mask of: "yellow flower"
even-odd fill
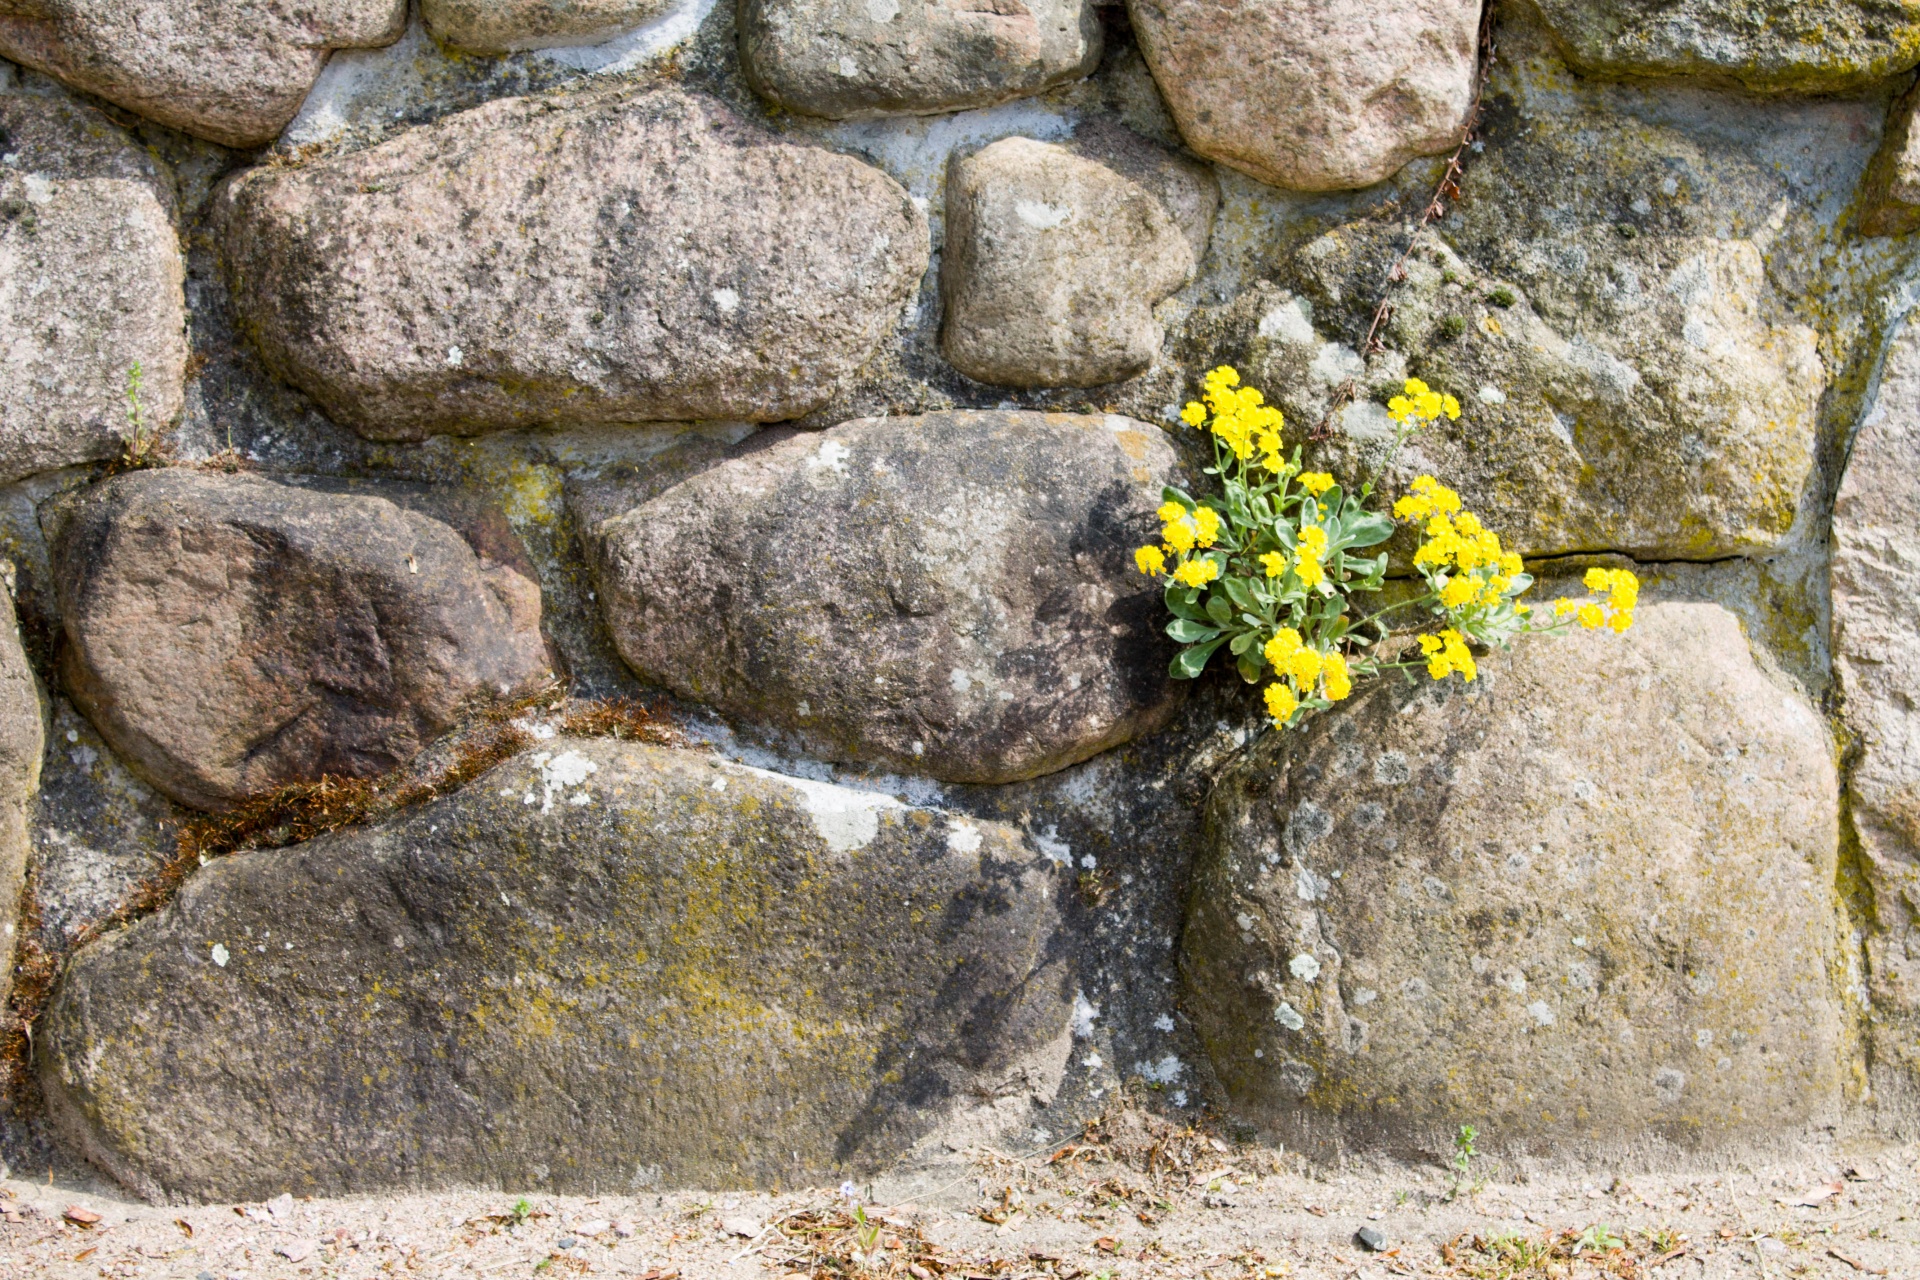
[[[1568,598],[1559,598],[1554,603],[1554,614],[1556,618],[1564,618],[1576,612],[1580,606],[1580,601]]]
[[[1501,555],[1499,563],[1502,573],[1510,577],[1520,575],[1524,570],[1524,563],[1521,557],[1515,553],[1508,552]]]
[[[1460,633],[1448,627],[1437,635],[1422,635],[1419,642],[1423,653],[1428,659],[1427,669],[1434,680],[1444,679],[1448,674],[1459,672],[1466,681],[1477,679],[1477,666]]]
[[[1269,578],[1278,577],[1285,573],[1287,566],[1287,558],[1279,552],[1268,552],[1259,557],[1260,562]]]
[[[1267,708],[1277,727],[1284,727],[1300,706],[1294,692],[1284,683],[1276,682],[1267,686],[1264,696]]]
[[[1195,509],[1193,518],[1197,526],[1197,544],[1203,548],[1212,546],[1217,538],[1220,527],[1220,518],[1218,513],[1211,508],[1202,506]]]
[[[1299,550],[1301,554],[1317,559],[1324,557],[1327,545],[1327,535],[1323,528],[1313,525],[1307,525],[1300,530],[1298,536]]]
[[[1136,565],[1141,573],[1151,577],[1163,573],[1165,568],[1165,557],[1160,547],[1152,546],[1143,546],[1135,551]]]
[[[1608,625],[1616,634],[1623,633],[1633,625],[1633,614],[1631,610],[1621,610],[1616,612],[1609,618]]]
[[[1322,657],[1315,649],[1302,647],[1288,655],[1283,666],[1275,667],[1291,679],[1297,688],[1310,689],[1319,681],[1323,668]]]
[[[1589,569],[1584,576],[1583,583],[1588,590],[1593,591],[1605,590],[1609,582],[1609,575],[1607,570],[1597,567]]]
[[[1302,473],[1298,481],[1313,497],[1317,498],[1335,484],[1335,479],[1331,474],[1319,472]]]
[[[1165,524],[1171,524],[1185,518],[1188,513],[1187,508],[1178,502],[1169,501],[1162,504],[1157,510],[1156,514],[1158,519]]]
[[[1602,626],[1605,620],[1604,613],[1600,606],[1596,603],[1590,601],[1579,606],[1577,613],[1577,618],[1581,626],[1587,629],[1594,629]]]
[[[1190,401],[1182,408],[1180,416],[1182,421],[1188,425],[1197,428],[1203,425],[1207,416],[1205,408],[1201,403]]]
[[[1217,564],[1211,558],[1197,558],[1183,563],[1173,572],[1173,578],[1188,587],[1200,587],[1218,578],[1220,572]]]
[[[1461,415],[1461,407],[1457,399],[1453,395],[1449,394],[1443,397],[1443,411],[1449,420],[1457,420]]]
[[[1346,699],[1351,693],[1351,672],[1345,657],[1337,652],[1324,655],[1324,695],[1331,701],[1337,702]]]
[[[1444,607],[1450,610],[1457,609],[1472,601],[1478,593],[1478,580],[1464,574],[1451,578],[1442,589],[1440,599]]]
[[[1302,584],[1309,588],[1316,587],[1326,580],[1324,568],[1319,560],[1305,555],[1296,558],[1294,569]]]
[[[1194,522],[1189,518],[1184,517],[1176,522],[1168,524],[1162,531],[1162,537],[1169,548],[1178,553],[1183,554],[1193,549],[1197,539],[1198,529]]]
[[[1263,653],[1269,663],[1277,670],[1283,670],[1289,658],[1303,647],[1302,637],[1298,631],[1290,627],[1281,627],[1263,648]]]

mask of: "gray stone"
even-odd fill
[[[1363,188],[1388,177],[1416,157],[1456,146],[1473,90],[1480,0],[1326,0],[1310,5],[1221,5],[1205,0],[1128,0],[1133,28],[1183,137],[1195,151],[1275,186],[1315,191]]]
[[[1461,420],[1437,424],[1407,443],[1387,480],[1395,490],[1423,472],[1443,477],[1513,548],[1530,557],[1613,548],[1646,559],[1700,559],[1765,553],[1783,543],[1793,524],[1814,462],[1820,405],[1827,380],[1816,333],[1778,306],[1759,244],[1743,239],[1678,237],[1654,250],[1640,289],[1616,292],[1569,331],[1542,314],[1530,289],[1473,266],[1436,236],[1425,234],[1407,267],[1385,335],[1395,349],[1418,353],[1420,374],[1464,402]],[[1352,349],[1329,348],[1306,318],[1351,282],[1368,229],[1339,230],[1305,247],[1297,262],[1311,291],[1307,307],[1281,302],[1260,318],[1266,360],[1255,363],[1271,386],[1289,386],[1288,372],[1304,368],[1343,369],[1366,389],[1394,385],[1406,367],[1368,369]],[[1366,395],[1344,415],[1330,465],[1343,474],[1360,465],[1393,430],[1381,405]],[[1616,261],[1628,270],[1641,264],[1623,252]]]
[[[406,0],[7,0],[0,4],[0,53],[147,117],[226,146],[253,147],[272,141],[295,115],[332,49],[390,45],[404,33]]]
[[[1037,776],[1079,761],[1158,726],[1174,706],[1169,647],[1158,637],[1159,590],[1132,565],[1131,551],[1158,528],[1151,515],[1175,466],[1163,431],[1126,418],[1011,412],[951,412],[852,421],[822,433],[792,435],[751,449],[590,530],[600,600],[618,650],[638,675],[745,723],[785,731],[816,755],[957,781],[1001,782]]]
[[[672,0],[422,0],[422,15],[429,31],[441,42],[472,52],[497,53],[552,46],[589,44],[606,39],[662,15],[672,7]]]
[[[1189,282],[1205,249],[1219,192],[1210,172],[1115,129],[1105,136],[1119,143],[1108,156],[1018,137],[1001,140],[972,155],[953,158],[946,186],[947,229],[941,274],[945,307],[943,351],[956,368],[979,381],[1014,386],[1092,386],[1133,377],[1150,366],[1165,336],[1153,306]]]
[[[1762,92],[1836,92],[1863,88],[1909,70],[1920,62],[1920,10],[1902,0],[1531,0],[1570,62],[1583,72],[1613,76],[1688,76]]]
[[[1762,675],[1733,616],[1715,604],[1643,603],[1632,631],[1536,640],[1482,661],[1476,683],[1382,680],[1300,734],[1270,734],[1224,776],[1212,800],[1183,943],[1186,1002],[1236,1112],[1301,1146],[1447,1150],[1457,1125],[1470,1122],[1509,1152],[1621,1147],[1655,1137],[1692,1148],[1830,1122],[1842,1107],[1850,1036],[1837,983],[1847,964],[1836,928],[1837,784],[1828,729],[1806,701]]]
[[[1920,140],[1913,131],[1914,113],[1920,105],[1920,84],[1903,93],[1891,106],[1881,146],[1863,177],[1860,198],[1859,228],[1863,234],[1875,236],[1904,235],[1920,229]]]
[[[237,311],[270,366],[366,437],[408,439],[543,423],[715,419],[777,422],[820,408],[888,336],[929,261],[927,224],[904,190],[874,166],[815,147],[777,141],[713,99],[665,89],[584,99],[503,99],[410,131],[378,147],[296,168],[256,168],[227,188],[219,214]]]
[[[45,737],[40,692],[22,646],[10,591],[5,595],[5,621],[0,626],[0,1011],[5,1011],[12,986],[14,950],[19,941],[21,897],[30,846],[29,819],[40,778]]]
[[[1867,941],[1872,995],[1881,1015],[1873,1027],[1877,1059],[1901,1066],[1909,1089],[1920,1083],[1920,693],[1920,335],[1911,318],[1902,323],[1888,350],[1876,395],[1854,438],[1834,509],[1832,571],[1833,661],[1842,696],[1842,718],[1851,739],[1850,814],[1870,878],[1875,926]]]
[[[547,677],[538,585],[503,522],[475,524],[463,533],[422,511],[404,488],[330,492],[252,477],[174,468],[125,474],[96,487],[63,513],[51,554],[64,631],[63,678],[70,695],[119,754],[159,788],[184,804],[217,809],[288,783],[375,775],[410,759],[476,699],[525,691]]]
[[[740,18],[742,60],[748,79],[759,92],[788,110],[833,119],[945,112],[987,106],[1038,93],[1094,72],[1102,52],[1101,26],[1091,0],[743,0]]]
[[[0,483],[79,463],[118,457],[131,433],[128,394],[133,365],[140,365],[144,426],[163,430],[181,413],[187,353],[182,257],[170,214],[173,202],[172,178],[126,134],[97,111],[73,101],[0,93],[0,241]]]
[[[97,1165],[147,1197],[225,1200],[459,1186],[627,1193],[640,1186],[814,1185],[873,1168],[941,1127],[1004,1113],[1018,1121],[1059,1083],[1075,986],[1055,873],[1008,827],[906,806],[888,796],[773,775],[704,755],[631,743],[561,737],[506,763],[457,793],[373,827],[218,860],[197,874],[167,908],[79,954],[36,1033],[40,1078],[59,1129]]]

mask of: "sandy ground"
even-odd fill
[[[1313,1171],[1294,1157],[1137,1122],[1129,1134],[1101,1130],[1070,1146],[1018,1160],[979,1151],[892,1185],[777,1194],[677,1194],[587,1198],[483,1192],[165,1208],[18,1178],[0,1183],[0,1276],[49,1280],[137,1277],[230,1280],[309,1277],[600,1276],[690,1280],[804,1276],[1180,1278],[1567,1277],[1920,1277],[1920,1144],[1837,1152],[1806,1162],[1694,1173],[1551,1175],[1485,1181],[1437,1167],[1381,1166],[1362,1172]],[[1355,1243],[1361,1227],[1380,1233],[1378,1252]]]

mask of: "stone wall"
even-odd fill
[[[0,628],[1,1155],[19,1164],[82,1159],[144,1196],[192,1199],[478,1184],[579,1190],[820,1182],[981,1142],[1043,1147],[1125,1088],[1323,1156],[1434,1153],[1466,1122],[1487,1151],[1564,1160],[1610,1149],[1728,1154],[1920,1118],[1920,709],[1920,275],[1920,153],[1911,139],[1920,25],[1903,6],[1847,1],[1396,0],[1234,10],[1182,0],[924,5],[915,0],[422,0],[12,0],[0,20],[0,537],[17,624]],[[1382,682],[1284,738],[1231,676],[1171,682],[1156,590],[1131,564],[1165,483],[1206,483],[1174,416],[1202,370],[1225,361],[1269,393],[1318,464],[1394,489],[1424,471],[1455,485],[1554,595],[1591,566],[1631,566],[1646,585],[1638,628],[1486,656],[1474,685]],[[1410,375],[1456,392],[1467,410],[1387,459],[1387,397]],[[1420,222],[1476,110],[1444,218]]]

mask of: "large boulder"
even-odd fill
[[[417,439],[436,432],[476,432],[536,423],[716,419],[772,421],[801,416],[826,402],[891,330],[929,261],[927,223],[903,189],[875,167],[816,147],[777,141],[711,98],[663,89],[579,100],[503,99],[413,130],[377,147],[298,168],[255,168],[228,186],[218,210],[237,311],[270,366],[370,439]]]
[[[1314,191],[1362,188],[1387,178],[1414,158],[1457,146],[1473,92],[1481,0],[1325,0],[1312,4],[1221,4],[1206,0],[1129,0],[1128,11],[1151,71],[1184,138],[1195,151],[1278,187]]]
[[[1828,730],[1808,703],[1762,676],[1732,615],[1714,604],[1645,604],[1632,631],[1536,641],[1483,661],[1475,684],[1383,681],[1298,735],[1270,734],[1224,776],[1213,797],[1183,945],[1186,1003],[1235,1110],[1304,1144],[1446,1149],[1456,1126],[1470,1122],[1507,1150],[1545,1152],[1572,1142],[1619,1148],[1652,1137],[1691,1147],[1831,1121],[1843,1101],[1849,1033],[1837,984],[1847,965],[1836,927],[1837,783]]]
[[[74,101],[0,93],[0,285],[0,482],[121,454],[132,430],[128,392],[137,364],[143,429],[163,430],[181,413],[187,352],[182,256],[171,218],[172,178],[128,135],[95,110]]]
[[[12,986],[14,950],[19,940],[21,902],[30,844],[29,819],[40,778],[45,738],[40,692],[22,645],[10,593],[0,594],[5,614],[0,620],[0,1012],[6,1011]]]
[[[506,763],[456,794],[371,828],[220,860],[196,875],[166,909],[78,955],[37,1031],[41,1080],[58,1127],[99,1166],[146,1196],[225,1200],[466,1185],[588,1193],[661,1186],[809,1185],[875,1167],[947,1121],[977,1122],[983,1104],[1019,1120],[1061,1077],[1075,989],[1056,873],[1008,827],[906,806],[888,796],[773,775],[693,752],[564,736]]]
[[[1166,666],[1172,651],[1158,636],[1159,588],[1134,568],[1130,551],[1158,529],[1152,514],[1175,463],[1163,431],[1127,418],[1012,412],[949,412],[855,420],[818,434],[795,434],[718,465],[591,529],[600,601],[619,652],[639,675],[746,723],[783,730],[819,756],[964,782],[1002,782],[1037,776],[1086,758],[1159,725],[1175,704]]]
[[[1859,197],[1859,228],[1863,234],[1878,236],[1904,235],[1920,229],[1920,137],[1913,129],[1916,109],[1920,107],[1920,84],[1909,88],[1891,105],[1881,145],[1863,177]]]
[[[1878,1007],[1875,1048],[1882,1062],[1902,1064],[1909,1089],[1920,1088],[1920,894],[1920,331],[1910,318],[1902,324],[1887,352],[1876,396],[1854,439],[1834,508],[1832,574],[1833,660],[1842,696],[1842,716],[1852,741],[1850,814],[1871,883],[1876,927],[1867,940],[1873,999]]]
[[[405,32],[406,0],[0,0],[0,53],[149,118],[230,147],[255,147],[273,140],[298,111],[332,49],[390,45]]]
[[[1788,536],[1813,468],[1826,375],[1815,331],[1785,311],[1773,293],[1760,245],[1745,239],[1677,238],[1643,258],[1623,252],[1616,259],[1624,269],[1648,268],[1633,291],[1621,291],[1564,328],[1527,287],[1476,265],[1430,232],[1416,246],[1383,333],[1400,350],[1418,352],[1421,375],[1465,402],[1460,421],[1437,423],[1405,446],[1387,483],[1396,488],[1421,473],[1443,476],[1516,550],[1533,557],[1611,548],[1647,559],[1701,559],[1766,553]],[[1350,350],[1331,360],[1308,317],[1334,311],[1334,297],[1363,279],[1388,233],[1348,227],[1307,245],[1298,260],[1307,306],[1278,304],[1252,367],[1280,387],[1294,370],[1344,366],[1364,384],[1371,382]],[[1362,466],[1393,427],[1377,403],[1362,403],[1344,417],[1347,430],[1332,451],[1336,470]]]
[[[478,698],[524,692],[548,675],[537,582],[504,521],[477,519],[464,533],[420,509],[430,500],[402,487],[304,487],[248,476],[176,468],[124,474],[96,487],[61,514],[51,553],[64,634],[63,677],[70,695],[116,751],[160,789],[185,804],[216,810],[287,783],[379,774],[409,759]]]
[[[941,273],[945,311],[942,348],[955,367],[978,381],[1013,386],[1093,386],[1129,378],[1147,369],[1159,351],[1164,334],[1152,308],[1191,280],[1206,247],[1219,197],[1217,185],[1207,170],[1139,139],[1128,142],[1114,130],[1115,147],[1082,149],[1020,137],[1003,139],[971,155],[954,156],[945,189],[947,225]]]
[[[1920,5],[1903,0],[1531,0],[1570,62],[1583,72],[1612,76],[1689,76],[1744,89],[1766,92],[1833,92],[1860,89],[1902,73],[1920,63]]]
[[[437,39],[463,50],[482,53],[497,53],[554,46],[592,44],[657,17],[672,7],[672,0],[422,0],[421,10],[427,28]]]
[[[834,118],[859,118],[944,112],[995,105],[1089,75],[1099,65],[1102,49],[1101,27],[1091,0],[771,0],[743,0],[740,16],[741,57],[749,81],[764,96],[795,113]]]

